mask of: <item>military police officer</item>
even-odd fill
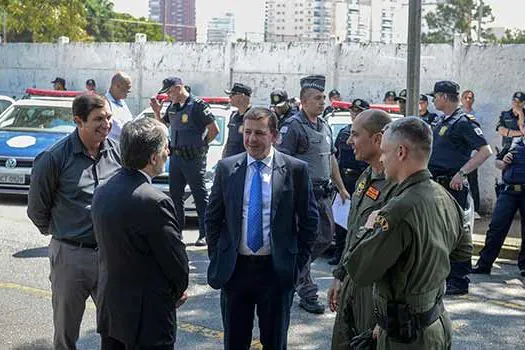
[[[423,94],[420,95],[419,104],[419,115],[421,119],[431,126],[432,130],[435,127],[439,120],[438,114],[432,113],[428,110],[429,101],[427,96]]]
[[[406,105],[407,91],[406,89],[402,89],[397,97],[395,97],[395,102],[396,100],[399,107],[399,110],[400,108],[399,114],[406,116]]]
[[[525,134],[521,130],[519,126],[519,120],[524,121],[525,109],[525,93],[521,92],[514,92],[512,100],[512,109],[502,112],[499,118],[499,121],[496,128],[497,132],[502,136],[502,146],[508,148],[512,143],[513,137],[521,137]]]
[[[374,297],[378,326],[374,332],[378,340],[377,349],[408,350],[451,349],[451,323],[443,305],[444,281],[450,269],[449,262],[470,260],[472,252],[472,242],[463,225],[463,210],[446,190],[431,180],[431,175],[427,168],[432,146],[432,132],[429,126],[418,117],[400,118],[387,125],[381,141],[381,159],[386,176],[398,184],[386,205],[378,211],[372,211],[364,227],[357,232],[358,241],[351,249],[345,260],[345,266],[352,279],[359,285],[369,285],[375,282]]]
[[[224,146],[222,157],[224,158],[244,152],[245,150],[243,142],[243,117],[247,111],[251,108],[250,99],[253,90],[248,86],[240,83],[234,83],[233,87],[229,90],[225,90],[225,92],[230,98],[232,106],[237,108],[237,111],[232,112],[227,126],[228,128],[228,136],[225,147]]]
[[[199,235],[196,245],[201,246],[206,245],[205,239],[204,216],[208,199],[208,195],[204,180],[206,169],[206,160],[209,143],[215,138],[219,131],[212,113],[208,105],[201,100],[188,93],[181,78],[177,77],[169,77],[163,80],[163,86],[159,93],[167,93],[171,103],[162,119],[160,116],[161,106],[154,98],[149,102],[157,119],[170,125],[172,153],[170,157],[169,174],[170,195],[174,202],[176,212],[183,229],[185,220],[184,207],[184,195],[186,184],[190,187],[195,202],[199,223]]]
[[[352,196],[352,204],[348,221],[348,234],[346,238],[345,255],[356,241],[356,235],[360,227],[365,225],[368,215],[373,211],[382,207],[395,187],[395,183],[385,179],[380,159],[380,149],[382,134],[382,130],[391,120],[386,112],[379,110],[368,110],[359,114],[352,125],[351,137],[346,141],[352,145],[356,158],[368,166],[359,178],[357,188]],[[333,272],[334,280],[328,292],[328,298],[331,311],[337,311],[332,338],[332,349],[348,349],[352,338],[367,330],[372,330],[375,325],[372,285],[363,286],[357,285],[348,275],[341,261]],[[355,99],[352,105],[356,105]]]
[[[391,105],[392,104],[396,104],[396,95],[395,91],[387,91],[385,94],[383,101],[383,103]]]
[[[340,92],[338,90],[334,89],[329,92],[328,96],[330,104],[326,107],[324,111],[322,116],[326,119],[330,117],[335,109],[332,105],[332,102],[341,100]]]
[[[319,314],[324,312],[324,306],[319,303],[317,294],[318,288],[310,276],[310,263],[321,255],[330,245],[334,232],[334,224],[331,206],[332,186],[330,179],[334,182],[343,200],[349,199],[349,195],[343,184],[335,156],[331,129],[325,120],[318,117],[323,113],[324,101],[325,76],[315,75],[302,78],[300,95],[302,108],[300,112],[286,120],[281,128],[277,148],[281,151],[307,162],[320,212],[320,231],[311,256],[311,260],[299,274],[299,279],[297,291],[301,299],[299,305],[306,311]]]
[[[492,153],[491,149],[483,135],[479,125],[476,121],[468,117],[459,106],[459,85],[451,81],[440,81],[435,84],[433,93],[429,94],[434,98],[435,107],[445,114],[436,126],[433,133],[434,138],[432,152],[429,164],[429,168],[435,180],[446,188],[458,202],[464,210],[468,209],[468,202],[469,190],[466,182],[467,174],[476,169],[487,160]],[[458,295],[468,293],[469,280],[467,276],[471,268],[471,262],[469,261],[455,262],[451,267],[451,273],[447,281],[447,295]],[[472,150],[478,151],[471,157]]]
[[[283,122],[293,115],[298,112],[297,108],[288,101],[288,95],[286,91],[281,89],[277,89],[272,91],[270,95],[270,104],[278,119],[278,130],[282,126]]]
[[[339,168],[343,182],[348,193],[352,194],[355,189],[356,181],[368,165],[365,162],[356,160],[352,146],[347,143],[351,135],[352,123],[350,123],[340,131],[336,138],[335,145],[336,151],[335,155],[337,159]],[[339,263],[344,247],[347,233],[345,228],[335,224],[335,250],[333,258],[327,264],[336,265]],[[369,109],[369,103],[361,99],[355,99],[352,103],[350,114],[353,123],[358,114],[365,110]]]

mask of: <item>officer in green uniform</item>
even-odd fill
[[[352,147],[357,160],[366,162],[368,166],[363,172],[357,181],[357,185],[352,197],[352,203],[348,223],[348,233],[346,237],[346,244],[343,254],[347,253],[349,246],[355,244],[356,234],[360,227],[364,225],[369,214],[373,211],[379,209],[383,206],[395,186],[394,182],[386,180],[380,160],[380,147],[382,135],[382,129],[392,120],[386,112],[379,110],[368,110],[359,114],[353,122],[350,136],[347,141]],[[347,273],[343,265],[339,263],[333,274],[335,278],[328,292],[329,306],[332,312],[337,312],[332,339],[332,349],[348,349],[352,338],[367,330],[372,330],[376,323],[373,314],[373,301],[372,286],[359,286],[355,284]]]
[[[289,102],[288,98],[288,94],[285,90],[279,89],[275,89],[277,90],[272,91],[270,95],[271,107],[277,116],[278,120],[278,129],[280,129],[284,122],[286,120],[298,112],[298,109],[293,104]]]
[[[334,155],[335,151],[331,130],[327,122],[320,116],[323,112],[325,95],[324,96],[325,76],[315,75],[302,78],[300,82],[301,86],[300,96],[301,100],[301,111],[285,121],[280,129],[280,134],[277,143],[277,150],[295,157],[308,163],[308,169],[312,178],[314,194],[318,203],[320,216],[320,231],[311,256],[311,260],[299,273],[298,282],[296,289],[301,299],[299,305],[308,312],[319,314],[324,313],[325,306],[318,302],[318,288],[311,278],[310,271],[311,262],[321,255],[330,246],[334,232],[334,222],[331,203],[333,191],[332,179],[343,201],[351,198],[345,187],[341,178],[337,161]]]
[[[427,167],[432,147],[432,131],[426,123],[417,117],[407,117],[392,122],[385,128],[381,145],[381,159],[387,178],[399,184],[383,209],[370,214],[365,225],[357,233],[357,243],[351,246],[344,263],[348,273],[358,285],[369,285],[374,283],[374,301],[378,325],[373,334],[378,340],[377,349],[399,349],[408,350],[451,349],[452,326],[443,304],[444,289],[451,262],[470,260],[472,252],[472,242],[463,225],[463,210],[445,189],[433,181]]]
[[[407,91],[406,89],[402,89],[397,97],[395,97],[395,101],[396,101],[400,109],[399,114],[406,116],[406,107]]]

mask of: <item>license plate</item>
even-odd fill
[[[0,183],[17,184],[25,184],[25,175],[9,174],[0,174]]]

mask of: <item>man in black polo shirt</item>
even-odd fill
[[[86,301],[89,296],[96,302],[98,271],[97,245],[94,234],[91,213],[91,206],[93,194],[97,186],[111,177],[121,166],[120,150],[117,143],[108,137],[111,127],[111,110],[106,100],[97,94],[89,93],[77,96],[73,102],[72,111],[77,128],[73,133],[36,157],[32,171],[27,212],[28,216],[43,235],[52,235],[49,247],[50,268],[54,329],[54,349],[75,349]]]

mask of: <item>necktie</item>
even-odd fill
[[[247,246],[255,253],[261,248],[263,244],[262,221],[262,187],[261,170],[264,165],[261,161],[252,162],[254,169],[250,190],[250,194],[248,212],[247,244]]]

